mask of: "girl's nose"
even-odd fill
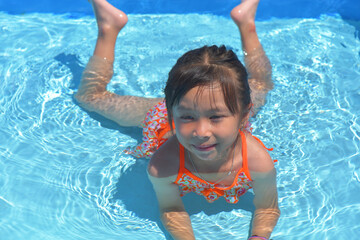
[[[204,119],[205,120],[198,120],[197,124],[196,125],[193,133],[195,137],[201,138],[205,138],[210,137],[211,133],[210,128],[211,127],[209,122],[208,121]]]

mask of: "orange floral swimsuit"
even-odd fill
[[[241,136],[242,146],[242,150],[243,166],[237,173],[232,184],[229,186],[222,186],[205,181],[191,173],[185,166],[184,147],[180,144],[180,166],[177,178],[174,183],[178,185],[180,189],[182,197],[189,192],[194,192],[205,197],[208,202],[212,202],[216,200],[222,195],[228,203],[237,203],[241,195],[245,194],[248,189],[252,188],[252,182],[248,168],[247,161],[247,148],[245,134],[241,131],[239,131]]]
[[[190,192],[194,192],[205,197],[208,202],[212,202],[223,196],[228,203],[237,203],[241,195],[245,194],[247,190],[252,188],[252,180],[248,169],[247,156],[247,147],[245,134],[239,130],[241,136],[242,146],[243,167],[238,171],[233,183],[229,186],[222,186],[205,181],[191,173],[185,166],[184,148],[180,143],[180,165],[178,174],[174,183],[178,185],[182,196]],[[153,154],[167,139],[162,137],[171,129],[167,119],[168,114],[164,100],[149,110],[143,124],[143,142],[133,148],[127,148],[125,152],[139,158],[150,158]],[[247,132],[252,133],[249,122],[244,130]],[[270,151],[272,150],[265,147],[263,143],[259,139],[254,136],[252,136],[265,148]]]
[[[170,126],[168,123],[168,115],[166,107],[165,101],[161,101],[153,107],[148,111],[144,121],[142,124],[143,130],[143,142],[132,148],[128,147],[125,151],[125,153],[130,154],[138,158],[150,158],[154,153],[162,144],[166,142],[167,139],[162,137],[171,130]]]

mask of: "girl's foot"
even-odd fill
[[[255,17],[257,9],[258,4],[260,0],[242,0],[240,4],[234,8],[232,10],[230,14],[232,19],[241,31],[255,31]]]
[[[105,0],[89,0],[89,1],[92,5],[96,18],[99,32],[99,36],[100,36],[108,34],[114,35],[113,34],[117,35],[121,29],[125,26],[128,20],[127,16],[125,13],[118,9],[113,6]]]

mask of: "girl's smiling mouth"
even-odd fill
[[[201,151],[209,151],[215,148],[216,144],[211,144],[213,145],[192,145],[196,150]]]

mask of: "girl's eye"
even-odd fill
[[[222,119],[224,117],[220,115],[213,115],[215,116],[211,116],[210,119],[213,121],[218,121]]]
[[[191,116],[184,116],[180,117],[182,120],[189,121],[195,119]]]

